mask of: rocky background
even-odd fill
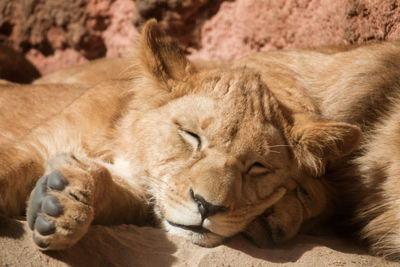
[[[22,53],[37,67],[41,74],[46,74],[59,68],[73,65],[101,57],[114,57],[128,54],[137,37],[140,26],[146,19],[156,17],[166,31],[176,38],[192,59],[233,59],[252,52],[278,49],[312,47],[322,45],[339,45],[369,42],[379,40],[387,40],[400,39],[400,0],[135,0],[1,0],[0,5],[0,44],[9,46]]]

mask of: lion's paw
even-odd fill
[[[251,223],[243,233],[258,246],[261,247],[269,247],[275,244],[280,244],[285,242],[294,237],[299,231],[303,222],[303,209],[301,204],[295,196],[291,194],[286,196],[274,206],[268,209]]]
[[[90,224],[93,219],[93,209],[90,204],[91,186],[80,179],[68,179],[71,175],[66,175],[56,169],[49,174],[40,178],[37,183],[31,194],[28,205],[27,218],[29,226],[33,232],[33,239],[36,245],[43,250],[54,250],[67,248],[75,244],[87,231]]]

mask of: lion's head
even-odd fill
[[[219,243],[225,238],[240,232],[255,218],[277,202],[288,192],[296,188],[300,176],[320,174],[326,161],[350,152],[356,147],[359,134],[358,128],[342,123],[318,121],[307,114],[293,114],[289,107],[284,107],[262,80],[260,74],[251,69],[243,67],[226,67],[197,70],[173,41],[161,32],[154,20],[144,26],[139,57],[141,62],[137,68],[138,73],[133,83],[136,98],[122,126],[126,131],[121,132],[120,143],[121,151],[143,178],[141,182],[147,187],[154,203],[154,209],[163,226],[170,232],[184,237],[200,245],[211,246]]]

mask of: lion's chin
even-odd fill
[[[164,220],[162,224],[165,229],[170,233],[174,235],[179,236],[195,244],[205,247],[213,247],[218,245],[222,243],[226,238],[226,237],[221,236],[201,227],[188,227],[180,225],[175,224]]]

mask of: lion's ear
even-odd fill
[[[327,121],[329,122],[323,121],[301,120],[296,122],[291,131],[289,140],[293,148],[294,154],[299,164],[312,174],[317,176],[324,174],[326,163],[329,161],[334,160],[347,155],[357,149],[361,138],[361,130],[356,126],[346,123]]]
[[[174,40],[163,32],[154,18],[145,23],[142,29],[141,40],[139,54],[141,62],[145,69],[155,78],[163,82],[168,83],[169,80],[180,80],[195,70],[194,66],[189,62],[182,51]]]

